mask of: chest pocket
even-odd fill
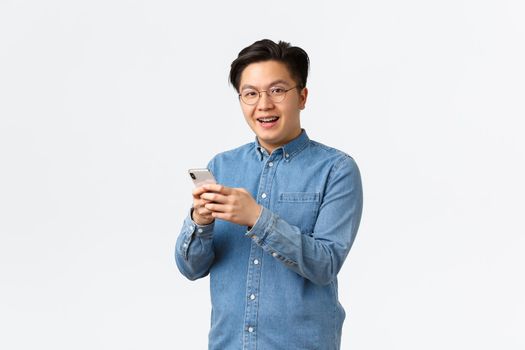
[[[284,192],[279,194],[277,206],[277,214],[284,220],[290,224],[299,227],[301,231],[301,233],[306,234],[312,233],[317,217],[321,199],[320,193],[312,192]]]

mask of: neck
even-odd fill
[[[278,144],[272,144],[264,142],[257,138],[260,146],[265,149],[268,153],[268,154],[272,154],[273,151],[287,144],[295,139],[301,135],[302,131],[302,129],[298,129],[300,130],[293,136],[289,138],[283,142]]]

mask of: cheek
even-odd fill
[[[244,106],[242,108],[242,112],[244,117],[246,121],[251,122],[253,121],[253,116],[252,118],[253,112],[253,108],[248,108]]]
[[[286,119],[293,120],[297,118],[299,114],[299,110],[298,110],[297,106],[287,106],[287,108],[283,109],[282,112],[286,115]]]

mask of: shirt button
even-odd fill
[[[258,259],[254,259],[253,262],[254,265],[258,265],[259,264],[259,260]]]
[[[274,166],[273,165],[273,162],[269,162],[268,165],[270,167]]]
[[[254,328],[252,327],[248,327],[248,332],[252,333],[254,330]]]
[[[184,243],[183,246],[185,248],[189,245],[186,243]]]
[[[203,229],[199,228],[198,231],[198,233],[202,233],[203,231]]]
[[[267,197],[266,193],[263,193],[261,196],[263,199]]]
[[[249,300],[253,300],[257,297],[253,294],[251,294],[249,298],[251,299]]]
[[[286,158],[289,158],[289,154],[287,152],[285,155]]]
[[[275,252],[273,252],[272,255],[274,257],[278,257],[278,254]]]

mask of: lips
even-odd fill
[[[256,119],[258,123],[258,125],[264,129],[269,130],[273,128],[278,124],[278,120],[281,118],[277,116],[266,116],[264,117],[260,117]]]
[[[278,116],[268,116],[270,117],[265,117],[257,118],[257,122],[258,121],[261,123],[272,123],[276,122],[279,118]]]

